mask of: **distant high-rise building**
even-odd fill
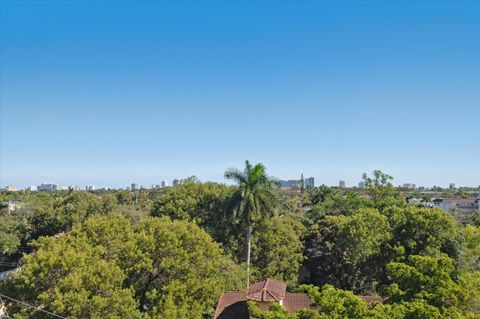
[[[415,189],[416,187],[416,185],[412,183],[405,183],[401,186],[404,188],[411,189]]]
[[[163,180],[161,183],[161,187],[163,188],[168,186],[168,181],[167,180]]]
[[[358,183],[358,187],[361,189],[364,189],[365,187],[365,183],[366,182],[362,181]]]
[[[132,183],[131,186],[131,190],[134,191],[138,189],[138,185],[136,183]]]
[[[92,185],[88,185],[84,188],[88,191],[92,191],[96,190],[96,186]]]
[[[283,180],[281,181],[280,181],[282,185],[282,188],[289,189],[300,189],[301,180]]]
[[[311,188],[315,187],[315,184],[314,177],[309,177],[304,179],[304,184],[305,188]]]
[[[29,186],[25,188],[27,189],[25,190],[30,191],[37,191],[37,187],[35,186]]]
[[[339,187],[341,188],[345,188],[346,186],[346,184],[344,180],[340,180],[339,183]]]
[[[450,183],[449,186],[450,189],[455,189],[456,187],[455,183]]]
[[[302,180],[303,179],[295,180],[280,180],[281,186],[282,188],[287,189],[301,189],[303,185],[304,188],[310,188],[314,187],[315,183],[314,181],[314,177],[309,177]]]
[[[40,191],[56,191],[57,189],[57,185],[55,184],[48,183],[46,184],[42,184],[38,186],[37,185],[37,190]]]

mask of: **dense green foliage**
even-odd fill
[[[63,236],[42,238],[35,242],[36,252],[23,258],[22,263],[22,271],[9,283],[7,289],[14,295],[35,304],[48,304],[48,310],[64,316],[78,318],[117,318],[121,317],[136,318],[201,318],[204,313],[209,313],[221,292],[226,289],[239,289],[238,284],[242,278],[242,270],[222,254],[220,247],[199,227],[191,223],[180,221],[171,221],[168,217],[151,219],[134,225],[123,217],[96,217],[89,219],[86,223]],[[25,310],[25,317],[35,318],[34,314]],[[235,273],[239,276],[239,280],[235,281]]]
[[[454,216],[441,210],[407,204],[405,197],[422,195],[408,193],[391,185],[392,177],[376,170],[372,176],[364,175],[365,189],[340,189],[321,186],[302,193],[298,190],[277,190],[276,181],[268,176],[263,165],[246,163],[244,171],[230,169],[224,175],[238,183],[234,187],[210,182],[202,183],[193,177],[179,182],[177,186],[156,190],[116,191],[0,192],[0,267],[7,270],[19,263],[22,267],[12,280],[1,282],[0,292],[53,312],[72,318],[210,318],[220,294],[226,290],[244,290],[248,275],[244,257],[251,244],[251,278],[275,278],[288,283],[289,289],[308,292],[317,308],[289,314],[277,304],[264,313],[251,303],[251,311],[258,319],[397,318],[417,319],[480,318],[480,233],[478,213],[470,216],[466,225],[458,222]],[[8,313],[16,318],[49,318],[17,303],[7,301]],[[385,303],[366,303],[359,295],[381,294]],[[15,201],[14,211],[7,211],[6,201]]]
[[[258,235],[254,238],[253,255],[253,263],[257,269],[256,277],[263,278],[275,278],[291,285],[296,285],[299,270],[303,260],[303,244],[301,239],[305,230],[303,225],[293,217],[289,216],[276,216],[258,225],[258,230],[253,233]]]

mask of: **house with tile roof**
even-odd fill
[[[291,293],[286,291],[287,285],[280,281],[272,279],[265,279],[251,284],[247,292],[226,292],[220,297],[213,319],[250,319],[247,303],[247,301],[252,301],[256,302],[259,308],[263,310],[268,310],[272,302],[277,302],[285,309],[290,312],[294,312],[300,309],[309,308],[313,303],[306,293]]]
[[[254,319],[250,317],[247,301],[254,301],[261,310],[268,310],[273,302],[280,304],[286,310],[292,313],[302,309],[313,307],[313,302],[306,293],[296,293],[286,292],[287,285],[280,281],[273,279],[265,279],[251,284],[247,292],[226,292],[220,297],[213,319]],[[377,302],[383,303],[383,299],[379,295],[358,296],[368,303]]]

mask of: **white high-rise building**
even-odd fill
[[[168,186],[168,181],[167,180],[163,180],[161,183],[161,187],[163,188]]]

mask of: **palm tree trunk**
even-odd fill
[[[251,249],[251,224],[247,225],[246,237],[247,245],[247,289],[249,288],[250,270]]]

